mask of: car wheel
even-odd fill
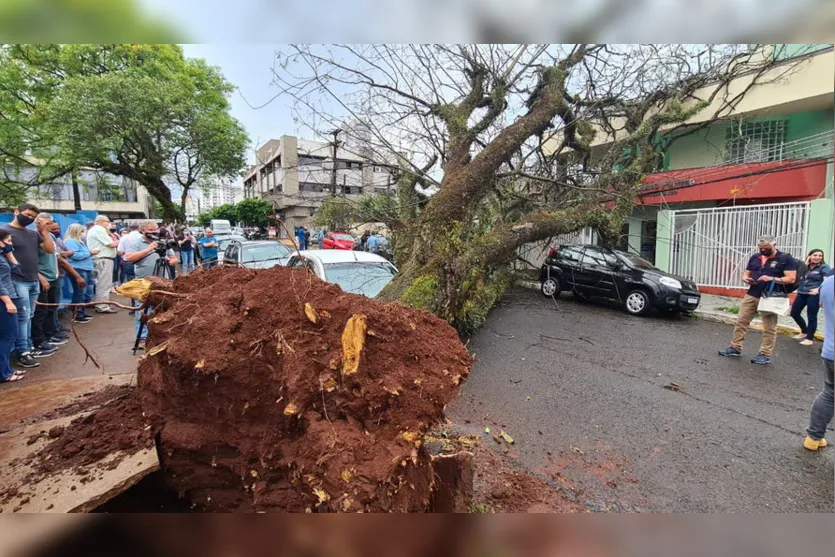
[[[651,308],[649,295],[644,290],[634,290],[627,295],[625,302],[625,308],[627,312],[633,315],[644,315],[648,313]]]
[[[544,296],[549,297],[555,297],[559,295],[560,291],[560,285],[559,280],[553,277],[549,277],[541,283],[541,292]]]

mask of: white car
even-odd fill
[[[345,250],[304,250],[300,252],[293,252],[287,264],[288,267],[307,268],[323,281],[339,285],[343,291],[364,295],[371,298],[376,297],[392,279],[398,271],[396,267],[384,258],[368,252]]]

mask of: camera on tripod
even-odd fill
[[[175,240],[165,239],[161,239],[158,235],[152,234],[146,234],[146,237],[151,240],[158,243],[157,247],[155,249],[155,253],[161,257],[165,257],[169,249],[173,249],[176,244]]]

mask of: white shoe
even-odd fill
[[[792,338],[796,340],[802,340],[806,338],[806,334],[802,333],[795,335]]]

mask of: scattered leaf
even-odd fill
[[[194,365],[195,369],[202,369],[204,366],[205,368],[205,360],[200,360]]]
[[[528,395],[525,399],[525,402],[529,402],[531,399],[530,395],[529,397]]]
[[[490,434],[491,432],[491,431],[489,427],[485,427],[484,431],[486,434]]]
[[[514,439],[504,431],[500,431],[499,435],[506,443],[510,444],[514,444]]]
[[[293,403],[289,403],[285,408],[283,412],[285,416],[286,415],[292,415],[296,414],[297,410],[297,406]]]
[[[306,302],[304,306],[304,310],[305,314],[310,321],[315,324],[319,322],[319,317],[317,313],[310,303]]]

